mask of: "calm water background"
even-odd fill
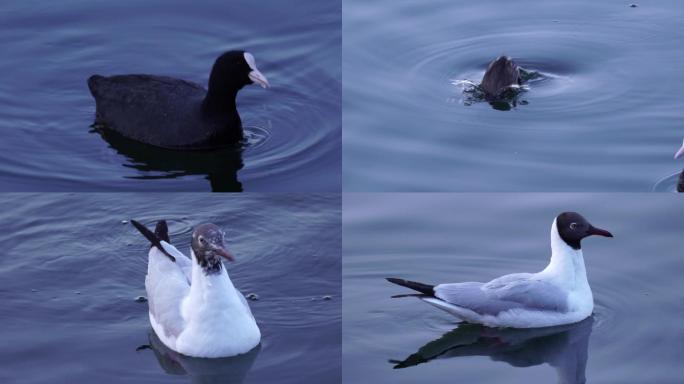
[[[341,159],[341,60],[340,1],[289,1],[234,1],[66,1],[58,3],[30,1],[3,1],[0,5],[0,103],[3,107],[0,111],[0,189],[13,191],[60,190],[64,191],[143,190],[203,191],[213,189],[240,189],[256,191],[339,191]],[[250,143],[240,156],[223,153],[201,156],[154,152],[125,146],[113,148],[96,133],[89,132],[94,119],[95,105],[86,85],[86,79],[93,74],[151,73],[182,78],[205,86],[214,60],[228,49],[244,49],[253,53],[260,68],[273,86],[266,91],[257,86],[248,86],[238,95],[238,107]]]
[[[680,383],[684,378],[681,368],[684,351],[680,345],[684,336],[681,319],[684,314],[684,283],[681,278],[684,262],[682,258],[684,202],[675,195],[621,194],[608,195],[566,194],[447,195],[443,194],[391,195],[346,194],[344,198],[343,233],[343,374],[344,382],[403,383],[430,382],[471,382],[544,383],[559,382],[559,373],[542,360],[555,357],[555,363],[574,363],[573,358],[586,352],[583,342],[588,342],[588,356],[585,375],[588,383]],[[470,281],[485,281],[512,272],[534,272],[545,268],[550,255],[549,232],[554,217],[564,210],[577,210],[596,226],[611,230],[615,238],[588,238],[583,243],[584,257],[595,303],[593,331],[582,339],[582,330],[568,341],[562,337],[535,344],[517,354],[505,354],[505,345],[462,351],[482,356],[442,358],[404,369],[394,369],[389,360],[403,360],[424,345],[456,327],[454,317],[414,298],[391,299],[392,295],[410,293],[407,289],[385,282],[384,277],[401,277],[427,283]],[[564,382],[576,382],[566,377]]]
[[[684,135],[684,110],[681,99],[684,29],[684,2],[673,0],[639,2],[638,8],[629,8],[630,1],[463,1],[440,0],[431,2],[346,0],[343,12],[343,95],[344,189],[353,191],[651,191],[658,182],[680,170],[683,164],[672,159]],[[512,56],[522,67],[544,73],[545,80],[532,83],[523,98],[529,103],[506,112],[494,110],[485,102],[465,107],[461,88],[451,83],[456,80],[480,81],[488,63],[501,54]],[[671,181],[663,184],[672,191]]]
[[[0,383],[102,382],[240,382],[244,374],[246,383],[332,383],[340,381],[341,327],[341,219],[339,195],[291,195],[123,194],[5,194],[0,197],[0,246],[3,250],[0,260],[0,340]],[[262,333],[261,349],[252,354],[234,359],[157,359],[155,354],[169,353],[162,350],[135,349],[148,343],[150,328],[146,303],[137,303],[134,298],[145,294],[144,282],[147,260],[147,241],[130,225],[120,221],[134,217],[151,226],[161,217],[169,220],[171,239],[181,251],[188,252],[192,227],[210,220],[225,229],[227,246],[236,256],[236,262],[226,265],[234,283],[244,294],[257,293],[261,299],[249,302]]]

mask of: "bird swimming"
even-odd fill
[[[254,57],[251,53],[242,51],[228,51],[219,56],[213,65],[206,90],[198,84],[172,77],[140,74],[105,76],[93,75],[88,80],[88,85],[96,103],[95,127],[112,130],[127,138],[150,145],[169,149],[198,150],[221,148],[236,145],[244,139],[241,120],[237,110],[236,99],[238,91],[248,84],[257,84],[266,89],[269,85],[268,79],[257,69]]]
[[[480,85],[481,90],[485,93],[485,97],[491,99],[497,99],[504,98],[509,90],[519,88],[523,81],[521,76],[520,69],[513,60],[506,56],[501,56],[490,63],[484,75]]]
[[[462,321],[494,327],[530,328],[554,326],[579,322],[592,314],[594,304],[592,292],[587,279],[581,244],[582,239],[594,235],[613,237],[610,232],[593,226],[580,214],[573,212],[563,212],[555,218],[551,227],[551,258],[547,268],[537,273],[517,273],[502,276],[486,283],[476,282],[468,282],[432,285],[395,278],[386,278],[391,282],[420,292],[420,299],[457,317]]]
[[[187,356],[209,358],[226,357],[247,353],[260,343],[261,334],[246,299],[234,286],[221,260],[234,261],[234,256],[225,249],[223,233],[218,226],[210,223],[197,226],[192,233],[191,248],[191,258],[186,257],[170,243],[166,222],[162,220],[157,223],[154,233],[136,220],[130,221],[152,244],[148,254],[148,270],[145,282],[149,307],[149,318],[153,329],[164,345],[172,350]]]
[[[678,180],[677,189],[678,192],[684,192],[684,171],[683,169],[679,176]],[[682,146],[675,154],[673,159],[677,159],[683,156],[684,156],[684,140]]]

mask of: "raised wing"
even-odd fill
[[[162,240],[161,244],[166,252],[174,256],[176,263],[156,247],[152,247],[149,252],[148,271],[145,282],[150,313],[155,321],[161,328],[166,338],[176,338],[184,328],[184,321],[181,315],[180,307],[182,299],[189,293],[190,283],[180,264],[184,261],[191,262],[188,258],[171,245]]]

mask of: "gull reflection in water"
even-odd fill
[[[167,374],[176,375],[187,375],[192,383],[198,383],[207,384],[211,383],[232,384],[238,384],[243,382],[247,374],[250,370],[260,350],[260,344],[246,354],[223,358],[196,358],[183,355],[176,352],[165,346],[154,332],[151,329],[148,334],[150,344],[138,347],[137,350],[151,349],[154,353],[161,367]]]
[[[466,356],[489,356],[492,360],[505,362],[515,367],[529,367],[547,363],[556,370],[559,383],[568,384],[586,383],[585,372],[588,355],[588,345],[594,317],[589,317],[581,322],[562,326],[526,329],[500,328],[491,328],[475,324],[462,324],[453,330],[419,348],[417,351],[402,361],[390,360],[395,369],[405,368],[428,362],[434,359],[455,358]]]

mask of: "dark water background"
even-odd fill
[[[673,194],[650,195],[644,194],[598,194],[418,194],[345,194],[344,199],[343,232],[343,381],[347,383],[495,383],[576,383],[585,374],[588,383],[681,383],[684,331],[680,323],[684,312],[684,282],[681,277],[684,266],[682,255],[684,202]],[[443,352],[442,357],[403,369],[394,369],[389,360],[403,360],[456,327],[454,317],[414,298],[391,299],[392,295],[410,293],[407,289],[385,282],[384,277],[401,277],[427,283],[470,281],[487,281],[507,273],[539,271],[547,265],[550,254],[549,235],[551,223],[557,214],[566,210],[577,210],[595,225],[610,230],[615,238],[590,238],[583,241],[584,258],[595,303],[593,319],[567,329],[544,331],[461,330],[429,345],[411,359],[414,364]],[[485,334],[485,341],[474,342],[473,334]],[[586,369],[577,369],[585,359]]]
[[[0,2],[0,134],[0,189],[11,191],[109,191],[113,190],[202,191],[211,190],[282,191],[339,191],[341,158],[341,33],[340,29],[341,5],[339,1],[276,1],[219,0],[185,1],[74,1],[52,2],[30,0]],[[92,74],[150,73],[182,78],[205,86],[214,60],[223,52],[231,49],[244,49],[254,54],[259,68],[268,78],[273,88],[265,90],[253,85],[245,87],[238,96],[238,108],[250,143],[241,154],[221,152],[186,154],[117,143],[112,147],[89,128],[94,119],[95,106],[85,81]]]
[[[649,191],[653,189],[674,191],[672,177],[684,164],[671,159],[684,137],[684,111],[681,94],[684,77],[683,28],[684,2],[678,0],[644,1],[632,9],[628,0],[593,1],[462,1],[440,0],[428,2],[346,0],[343,12],[343,99],[344,145],[343,178],[345,191]],[[513,57],[522,67],[543,73],[544,78],[530,83],[522,99],[528,102],[508,112],[496,111],[485,102],[465,106],[462,88],[452,83],[459,80],[480,81],[488,63],[502,53]]]
[[[199,382],[238,383],[244,375],[246,383],[332,383],[340,381],[341,329],[341,216],[339,195],[288,195],[122,194],[3,194],[0,198],[0,246],[3,251],[0,260],[0,383],[149,382]],[[147,242],[131,225],[120,221],[136,218],[151,226],[159,219],[168,219],[172,241],[182,252],[188,252],[191,230],[196,224],[211,221],[226,229],[227,246],[236,256],[236,262],[226,265],[233,282],[244,294],[257,293],[260,300],[249,302],[262,334],[261,349],[246,356],[228,359],[157,359],[156,354],[169,356],[163,349],[135,351],[139,346],[151,343],[147,304],[135,302],[137,296],[145,295],[144,280],[147,267]]]

